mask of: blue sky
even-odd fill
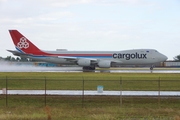
[[[173,57],[180,54],[180,14],[180,0],[37,0],[0,0],[0,39],[1,43],[0,52],[0,56],[5,57],[13,54],[6,51],[8,49],[15,49],[9,34],[8,29],[17,29],[41,49],[46,50],[66,49],[71,50],[106,50],[117,50],[117,51],[129,49],[146,48],[151,48],[156,49],[167,56],[169,60],[173,60]]]

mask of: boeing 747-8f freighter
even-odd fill
[[[19,32],[16,30],[9,30],[9,32],[14,43],[16,50],[7,50],[17,56],[22,56],[24,57],[42,61],[53,63],[68,65],[71,64],[75,64],[79,66],[83,67],[83,70],[95,70],[96,67],[103,68],[109,68],[116,65],[142,65],[146,64],[151,65],[150,69],[152,70],[153,68],[153,64],[165,61],[167,60],[167,57],[161,53],[154,49],[137,49],[118,51],[45,51],[40,49],[36,46],[29,40]]]

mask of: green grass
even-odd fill
[[[127,120],[127,119],[131,120],[132,118],[141,119],[150,119],[150,120],[154,118],[159,119],[170,119],[174,120],[175,117],[179,117],[180,109],[180,100],[177,98],[161,99],[159,103],[157,98],[153,98],[131,97],[124,97],[122,106],[119,103],[119,97],[111,96],[112,97],[106,96],[85,96],[83,106],[81,100],[82,100],[81,96],[47,96],[47,104],[48,108],[45,108],[44,101],[44,96],[8,96],[8,107],[1,106],[0,112],[0,116],[1,120],[19,120],[23,119],[30,120],[37,120],[37,119],[41,120],[46,119],[49,117],[54,120],[62,119],[64,120],[75,119],[82,120],[86,119],[87,120],[92,120],[90,119],[96,120],[123,119]],[[2,97],[5,100],[5,98],[1,95],[0,106],[6,101],[2,101]]]
[[[46,119],[53,120],[57,120],[61,119],[66,120],[72,119],[79,120],[117,120],[115,119],[124,120],[133,120],[131,119],[140,120],[138,119],[147,120],[158,119],[179,120],[180,118],[180,99],[177,97],[165,98],[133,97],[122,97],[122,104],[120,104],[120,96],[84,96],[84,98],[81,96],[46,96],[46,103],[47,107],[45,107],[45,96],[31,96],[9,95],[7,96],[7,100],[5,95],[0,95],[0,120],[42,120]],[[120,90],[120,80],[122,80],[122,90],[159,90],[158,86],[160,81],[160,90],[171,90],[180,91],[180,74],[175,74],[143,73],[61,73],[57,72],[53,73],[35,72],[26,73],[28,72],[20,73],[19,72],[15,73],[8,72],[6,73],[0,73],[0,87],[2,88],[6,87],[6,79],[8,84],[8,89],[30,89],[34,90],[39,89],[44,89],[45,78],[46,79],[47,85],[47,89],[54,89],[61,90],[65,89],[74,90],[82,90],[83,86],[83,79],[84,81],[84,86],[85,90],[97,90],[97,85],[103,85],[105,90]],[[6,99],[7,101],[7,107],[6,104]]]
[[[46,79],[46,83],[47,89],[52,90],[82,90],[83,88],[83,79],[84,81],[84,89],[87,90],[96,90],[98,85],[102,85],[104,86],[104,90],[120,90],[120,80],[122,80],[122,90],[159,90],[159,79],[160,81],[160,89],[163,90],[170,90],[179,91],[180,89],[180,74],[155,74],[147,73],[143,74],[139,73],[140,74],[130,73],[58,73],[60,72],[54,73],[46,73],[40,72],[30,73],[24,72],[26,73],[14,73],[8,72],[10,73],[0,73],[0,88],[5,88],[6,86],[6,81],[8,89],[36,89],[40,90],[45,88],[45,81]]]

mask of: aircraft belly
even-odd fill
[[[145,59],[147,60],[141,59],[142,60],[136,59],[128,60],[122,59],[118,60],[116,59],[117,62],[114,64],[121,65],[137,65],[150,64],[154,62],[150,60]],[[121,62],[118,62],[119,61]]]

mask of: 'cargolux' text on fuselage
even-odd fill
[[[137,53],[128,54],[130,53],[122,53],[124,54],[120,53],[115,53],[111,56],[114,58],[117,59],[124,59],[125,57],[126,60],[135,59],[147,59],[147,54],[140,54],[136,52]]]

